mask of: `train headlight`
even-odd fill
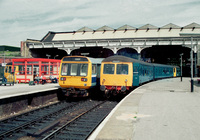
[[[62,77],[61,76],[60,81],[66,81],[66,77]]]
[[[81,78],[81,81],[86,82],[87,82],[87,78]]]

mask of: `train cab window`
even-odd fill
[[[64,75],[62,76],[67,75],[68,71],[68,66],[70,66],[66,63],[63,63],[62,66],[61,71],[61,75]]]
[[[9,69],[9,68],[10,67],[6,66],[5,72],[8,73]]]
[[[71,64],[71,68],[70,73],[71,76],[77,76],[77,72],[79,71],[77,71],[78,67],[78,64]]]
[[[128,73],[128,64],[117,64],[117,74],[123,74],[127,75]]]
[[[115,66],[114,64],[104,64],[104,66],[103,73],[106,74],[114,74]]]
[[[9,73],[13,72],[12,71],[12,66],[9,66]]]
[[[80,64],[80,76],[87,76],[88,66],[88,64]]]
[[[61,71],[61,75],[70,76],[87,76],[88,68],[88,64],[77,64],[79,63],[75,64],[63,63],[62,66]]]

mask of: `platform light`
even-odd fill
[[[55,54],[54,59],[59,56],[60,55],[56,55]]]
[[[48,60],[50,56],[51,58],[51,55],[47,54],[46,55],[48,58]]]

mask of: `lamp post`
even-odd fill
[[[46,55],[48,58],[48,60],[50,56],[51,58],[51,55],[47,54]]]
[[[190,57],[191,61],[191,92],[195,91],[194,90],[194,86],[193,81],[194,83],[193,78],[193,37],[200,37],[200,34],[195,33],[197,34],[193,33],[181,33],[178,35],[185,37],[190,37],[191,41],[191,54],[190,55],[191,59]]]
[[[181,83],[182,81],[182,59],[183,53],[180,54],[181,58]]]
[[[59,56],[60,55],[56,55],[55,54],[54,59]]]

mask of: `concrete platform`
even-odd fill
[[[49,84],[40,85],[42,84],[29,86],[29,84],[16,84],[13,86],[8,85],[6,86],[0,86],[0,99],[8,98],[18,96],[31,94],[40,92],[54,90],[59,88],[59,84],[57,83],[47,83]]]
[[[194,92],[189,92],[191,91],[190,84],[190,78],[183,78],[183,82],[180,82],[180,78],[171,78],[152,82],[144,85],[136,89],[132,92],[116,106],[106,119],[105,119],[91,136],[91,137],[87,139],[94,140],[92,139],[101,140],[113,140],[117,139],[124,140],[200,140],[200,87],[195,78],[194,87]]]

